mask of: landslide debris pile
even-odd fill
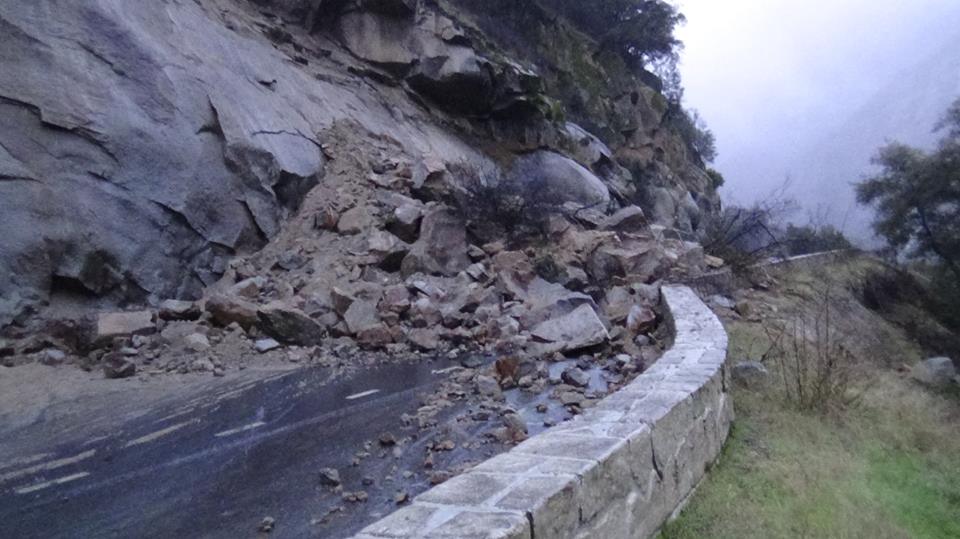
[[[317,350],[368,349],[396,354],[483,351],[539,357],[603,349],[640,357],[655,326],[660,279],[703,271],[705,258],[695,239],[701,217],[720,206],[701,161],[665,122],[665,98],[614,62],[607,65],[589,55],[590,41],[554,16],[541,12],[528,56],[502,49],[475,14],[444,2],[405,0],[359,1],[235,0],[135,3],[101,0],[81,6],[55,6],[49,0],[1,7],[0,175],[0,262],[0,326],[6,326],[0,352],[9,365],[34,358],[55,364],[72,358],[88,367],[102,365],[108,377],[130,376],[146,362],[167,370],[225,371],[228,362],[289,347],[295,357],[315,357]]]

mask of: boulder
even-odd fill
[[[591,207],[605,209],[610,200],[610,194],[605,184],[594,174],[574,161],[558,153],[541,150],[519,157],[508,174],[507,182],[519,187],[519,191],[537,199],[525,201],[532,206],[545,204],[562,205],[567,202],[572,202],[583,208]]]
[[[275,302],[258,310],[257,315],[259,322],[258,326],[264,333],[285,344],[308,346],[320,344],[326,335],[326,330],[317,322],[301,311],[279,302]]]
[[[475,385],[477,393],[485,397],[490,397],[497,400],[501,399],[503,395],[499,382],[491,376],[481,375],[476,378]]]
[[[504,341],[519,334],[521,329],[520,324],[516,319],[510,316],[502,316],[488,321],[486,325],[487,332],[486,334],[487,338],[499,341]]]
[[[513,442],[522,442],[528,437],[528,427],[527,423],[519,414],[513,413],[508,413],[503,416],[503,422],[506,429],[507,438]]]
[[[601,227],[606,230],[627,231],[627,232],[641,229],[645,227],[649,224],[643,212],[639,207],[631,205],[623,208],[619,210],[612,215],[603,220]]]
[[[255,350],[259,353],[266,353],[277,349],[281,347],[280,343],[274,339],[269,338],[267,339],[260,339],[255,341],[254,346]]]
[[[434,300],[443,300],[447,295],[446,291],[441,287],[446,285],[441,279],[428,277],[421,274],[415,274],[406,280],[407,286],[413,291],[418,292]]]
[[[655,241],[638,239],[616,243],[606,240],[591,253],[587,261],[587,271],[596,283],[608,283],[617,278],[629,277],[634,281],[647,282],[661,275],[668,265],[661,248]]]
[[[171,321],[178,320],[184,320],[188,321],[197,320],[201,316],[202,312],[198,305],[194,302],[189,301],[171,300],[162,301],[159,306],[159,317],[163,320]]]
[[[357,335],[365,331],[379,328],[382,324],[378,315],[377,302],[370,300],[357,300],[351,304],[344,314],[344,320],[348,329],[352,334]]]
[[[613,160],[613,154],[609,147],[596,137],[575,123],[567,122],[562,128],[561,133],[564,138],[564,150],[574,159],[583,166],[590,168]]]
[[[443,314],[438,306],[429,298],[422,297],[412,303],[410,311],[410,321],[413,326],[419,328],[424,328],[433,327],[443,322]]]
[[[532,262],[526,254],[520,251],[499,251],[492,258],[493,269],[506,289],[515,297],[524,298],[527,294],[527,287],[537,276]]]
[[[66,359],[66,354],[61,350],[54,348],[49,348],[41,352],[39,358],[40,363],[50,366],[54,366],[62,364]]]
[[[413,171],[413,175],[412,180],[414,189],[430,191],[438,182],[442,182],[445,174],[448,170],[446,163],[440,158],[430,154],[425,154],[422,159],[418,161]]]
[[[294,271],[302,268],[308,263],[308,259],[305,256],[298,252],[283,252],[277,259],[272,269],[278,269],[286,271]]]
[[[256,299],[260,294],[261,290],[266,284],[266,279],[261,276],[257,276],[244,279],[231,286],[229,290],[229,294],[239,297],[249,299]]]
[[[393,17],[371,11],[355,10],[345,14],[338,19],[336,29],[338,38],[350,52],[363,60],[379,66],[396,75],[404,75],[419,57],[417,35],[414,21],[403,18]]]
[[[345,235],[352,235],[364,233],[376,228],[376,221],[370,209],[367,206],[361,205],[353,208],[343,213],[340,217],[337,226],[338,232]]]
[[[392,217],[388,225],[388,230],[401,239],[409,243],[415,242],[419,236],[420,226],[423,216],[423,211],[422,207],[412,204],[406,204],[396,208],[393,212]]]
[[[568,314],[584,304],[596,309],[596,305],[591,296],[579,292],[575,292],[555,283],[551,283],[537,276],[526,288],[521,295],[515,295],[516,299],[523,301],[524,312],[521,317],[521,322],[524,328],[529,328],[537,325],[547,319],[554,318]]]
[[[761,363],[757,361],[742,361],[734,365],[731,371],[731,376],[735,382],[748,386],[759,383],[766,379],[769,373],[765,366]]]
[[[206,299],[205,308],[216,322],[222,326],[228,326],[233,323],[237,323],[246,330],[256,325],[258,320],[257,309],[257,305],[238,298],[220,294],[216,294]]]
[[[382,269],[389,272],[394,272],[399,270],[404,259],[410,250],[410,246],[392,233],[380,230],[375,230],[368,235],[368,251],[375,259],[378,266]]]
[[[736,307],[736,303],[730,298],[722,295],[713,295],[708,298],[708,304],[713,307],[732,310]]]
[[[337,487],[341,485],[341,478],[338,470],[331,468],[322,468],[319,473],[319,478],[321,485],[331,487]]]
[[[580,388],[585,388],[589,385],[590,379],[589,375],[581,369],[576,367],[573,367],[566,369],[562,372],[561,377],[562,381],[572,386]]]
[[[946,357],[936,357],[927,359],[916,364],[911,371],[912,378],[925,385],[937,388],[944,388],[948,387],[952,384],[954,379],[958,374],[957,370],[952,360]]]
[[[193,333],[184,338],[184,343],[187,348],[195,352],[202,352],[210,349],[211,345],[209,340],[206,335],[199,333]]]
[[[96,332],[96,342],[101,343],[108,342],[117,337],[129,337],[135,335],[144,335],[156,333],[156,326],[153,320],[153,313],[149,311],[130,312],[99,313],[97,317]]]
[[[407,78],[410,87],[450,111],[462,114],[481,114],[489,111],[493,105],[494,95],[494,83],[488,61],[479,56],[471,48],[463,46],[447,46],[440,56],[421,58]]]
[[[317,212],[314,217],[314,228],[321,230],[336,230],[340,216],[332,207],[326,207]]]
[[[530,332],[535,338],[548,343],[558,343],[562,351],[573,351],[602,344],[610,338],[604,325],[590,305],[582,305],[570,313],[564,316],[545,321]]]
[[[637,298],[634,292],[627,287],[621,286],[616,286],[608,289],[604,298],[602,305],[604,313],[611,322],[616,323],[620,323],[625,321],[630,313],[631,309],[637,304]]]
[[[367,348],[382,348],[394,341],[394,334],[386,324],[381,322],[365,328],[356,333],[357,342]]]
[[[342,316],[346,313],[349,308],[356,300],[356,298],[353,292],[339,287],[332,287],[330,294],[332,304],[336,313]]]
[[[415,349],[426,352],[433,351],[440,347],[439,333],[435,326],[431,328],[414,328],[407,332],[407,338],[409,342]]]
[[[483,263],[477,262],[468,267],[465,271],[471,278],[478,282],[483,283],[487,282],[490,278],[486,267]]]
[[[704,255],[704,261],[707,267],[711,269],[719,269],[725,266],[726,262],[722,259],[714,256],[708,255]]]
[[[103,359],[103,370],[105,378],[110,379],[119,379],[132,377],[136,374],[137,368],[136,364],[119,352],[112,352],[105,355]]]
[[[435,275],[453,276],[467,268],[471,263],[467,253],[467,244],[465,223],[459,214],[446,206],[440,206],[428,210],[422,221],[419,239],[415,242],[402,263],[401,269],[403,276],[409,276],[419,272]]]
[[[410,298],[410,294],[406,286],[402,285],[394,285],[384,289],[383,296],[380,301],[378,308],[383,312],[390,312],[398,314],[402,314],[408,311],[411,305]]]

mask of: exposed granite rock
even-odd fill
[[[562,351],[572,351],[590,347],[606,342],[609,338],[606,328],[600,320],[592,307],[588,305],[582,305],[571,313],[564,316],[546,321],[541,324],[532,331],[533,336],[545,342],[559,344]]]
[[[610,201],[609,189],[596,175],[574,161],[560,154],[549,151],[539,151],[518,158],[510,173],[508,181],[524,185],[535,185],[536,189],[523,189],[539,198],[531,203],[549,203],[561,205],[566,202],[573,202],[582,208],[597,208],[605,210]]]
[[[291,307],[281,302],[276,302],[257,310],[258,325],[264,333],[283,343],[308,346],[319,344],[327,334],[322,326],[300,310]]]
[[[466,231],[463,219],[459,214],[450,208],[441,206],[428,210],[423,219],[419,238],[402,262],[402,274],[407,276],[420,272],[424,273],[451,276],[467,268],[471,264],[467,254],[467,246]]]

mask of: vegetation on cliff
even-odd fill
[[[875,160],[881,171],[857,184],[857,195],[860,202],[874,207],[876,211],[875,232],[887,241],[892,250],[899,256],[913,262],[913,268],[929,276],[939,301],[933,311],[941,321],[955,330],[960,330],[960,253],[960,99],[947,112],[936,128],[943,136],[936,148],[929,152],[895,142],[881,148]]]

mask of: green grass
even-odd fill
[[[889,367],[915,362],[921,352],[903,337],[903,333],[853,306],[844,319],[855,323],[865,344],[859,349],[869,367],[861,382],[862,398],[856,406],[827,413],[802,412],[783,399],[775,372],[766,387],[733,390],[737,419],[722,455],[681,515],[661,531],[663,539],[724,538],[960,538],[960,400],[955,393],[938,393],[924,388]],[[759,324],[728,320],[726,324],[731,337],[730,358],[756,357],[767,347]],[[778,305],[781,314],[802,301],[800,294],[773,293],[767,300]],[[893,357],[877,358],[879,348]]]
[[[941,462],[932,461],[908,452],[876,450],[870,457],[864,488],[879,504],[890,509],[892,518],[915,537],[944,538],[960,538],[960,466],[954,461],[944,469]]]
[[[664,528],[663,538],[817,538],[960,538],[960,433],[955,424],[937,425],[955,413],[955,403],[891,376],[869,391],[861,408],[841,418],[802,413],[763,394],[750,394],[740,390],[736,396],[738,419],[719,462],[679,518]],[[913,392],[922,393],[898,402],[891,398]],[[881,406],[876,399],[888,399]]]

